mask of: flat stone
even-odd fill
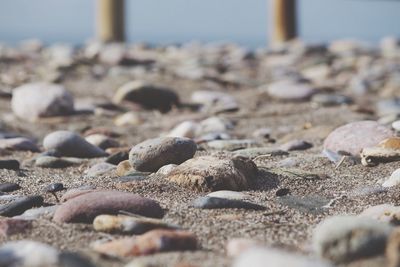
[[[19,170],[20,169],[20,165],[19,161],[10,159],[12,160],[0,160],[0,169]]]
[[[295,139],[281,145],[279,148],[284,151],[305,150],[311,148],[313,145],[305,140]]]
[[[111,256],[117,256],[122,257],[135,256],[148,255],[156,253],[172,251],[182,251],[195,250],[197,247],[197,238],[191,233],[184,231],[162,230],[152,230],[140,236],[118,239],[102,244],[97,244],[93,246],[94,250],[99,253]]]
[[[59,262],[62,267],[96,267],[88,258],[81,255],[81,254],[70,252],[61,252],[59,255]]]
[[[202,191],[233,190],[235,191],[248,189],[253,183],[258,173],[258,170],[255,164],[250,160],[237,157],[230,159],[225,157],[221,158],[210,156],[203,156],[191,159],[176,167],[167,177],[168,180],[182,186],[191,188],[195,190]]]
[[[382,185],[384,187],[389,187],[398,186],[400,183],[400,169],[396,169],[387,180],[384,181]]]
[[[160,206],[156,201],[133,194],[124,192],[112,191],[98,191],[84,194],[73,198],[62,204],[56,211],[54,215],[53,220],[58,223],[92,223],[95,217],[99,215],[106,214],[110,215],[117,214],[121,211],[124,211],[148,217],[161,218],[164,214],[164,212]]]
[[[0,192],[12,192],[17,190],[21,188],[20,187],[18,184],[14,183],[1,183],[0,186]]]
[[[155,172],[164,165],[171,164],[179,164],[193,157],[197,150],[197,146],[193,140],[187,138],[167,137],[150,139],[138,144],[132,148],[129,154],[129,160],[132,166],[135,170],[142,171]]]
[[[200,197],[194,200],[191,204],[194,208],[205,209],[227,209],[234,208],[238,209],[257,210],[262,210],[266,209],[265,207],[257,204],[240,200],[233,199],[229,199],[216,197],[211,197],[207,196],[205,197]]]
[[[36,144],[31,140],[27,138],[23,137],[16,137],[14,138],[0,139],[0,149],[5,149],[17,151],[26,151],[39,152],[40,150]]]
[[[133,81],[125,84],[118,89],[115,94],[113,98],[113,103],[119,104],[124,101],[128,101],[136,103],[142,106],[147,109],[154,109],[158,110],[162,112],[167,112],[171,110],[173,106],[179,106],[179,98],[177,94],[170,89],[156,86],[142,81]]]
[[[100,176],[105,175],[112,175],[114,172],[116,168],[116,166],[112,164],[104,162],[102,162],[94,165],[87,170],[85,172],[85,176],[91,178]]]
[[[43,168],[64,168],[76,165],[79,165],[83,163],[82,159],[74,158],[62,158],[50,156],[39,156],[35,161],[35,166]]]
[[[13,241],[5,243],[0,247],[0,266],[31,267],[46,267],[57,266],[58,260],[58,251],[54,248],[46,244],[34,241],[26,240],[22,240],[18,241]]]
[[[381,125],[374,121],[358,121],[356,122],[352,122],[338,128],[331,132],[324,142],[324,149],[332,151],[336,153],[346,153],[351,155],[355,157],[360,157],[360,153],[363,148],[372,147],[376,146],[382,141],[388,138],[393,137],[393,132],[389,129]]]
[[[13,90],[13,96],[11,102],[11,106],[13,111],[19,118],[30,121],[34,121],[43,117],[64,116],[73,113],[74,109],[74,104],[72,95],[62,86],[57,84],[37,83],[29,83],[21,86]]]
[[[326,219],[315,228],[313,239],[313,246],[316,253],[320,256],[336,263],[342,263],[381,254],[384,252],[387,240],[393,228],[387,224],[373,219],[365,218],[354,216],[337,216]]]
[[[324,212],[324,206],[328,204],[330,200],[317,196],[309,196],[303,197],[292,195],[286,195],[278,198],[278,202],[281,204],[300,211],[306,213],[318,214]]]
[[[117,165],[122,162],[129,159],[129,152],[124,151],[120,151],[118,152],[113,154],[108,157],[105,162],[112,164]]]
[[[378,146],[382,148],[389,149],[400,150],[400,138],[398,137],[392,137],[384,140],[379,143]]]
[[[267,87],[266,91],[270,96],[279,100],[288,101],[299,101],[308,100],[315,92],[314,88],[307,84],[300,83],[292,81],[288,81],[284,80],[285,81],[279,81],[271,84]]]
[[[66,131],[57,131],[49,134],[45,137],[43,141],[43,145],[46,150],[53,150],[59,153],[60,155],[68,157],[87,158],[103,157],[107,155],[103,150],[89,143],[83,138],[76,134],[72,132]]]
[[[42,205],[44,200],[43,201],[43,197],[39,196],[30,196],[26,197],[23,197],[14,201],[10,203],[1,205],[0,208],[0,216],[9,217],[15,216],[21,214],[27,210],[33,207],[37,207]]]
[[[329,263],[319,259],[311,258],[301,255],[287,252],[286,251],[268,248],[259,248],[252,248],[245,251],[236,258],[232,266],[235,267],[266,267],[264,266],[273,267],[282,267],[286,266],[297,267],[334,267]]]
[[[324,106],[333,106],[337,105],[350,104],[352,103],[352,99],[349,97],[343,95],[329,94],[319,93],[314,95],[313,94],[311,101],[317,104]]]
[[[218,191],[212,192],[208,194],[207,193],[207,197],[212,197],[228,199],[235,200],[244,200],[249,199],[250,196],[244,193],[234,191],[226,190],[222,190]]]
[[[137,216],[139,217],[135,217],[123,215],[98,215],[93,222],[93,226],[96,231],[113,233],[126,234],[139,235],[154,229],[178,229],[179,227],[175,225],[169,224],[157,219],[148,218]]]
[[[199,124],[193,121],[184,121],[173,128],[166,136],[171,137],[178,137],[193,138],[195,137],[199,127],[200,127]]]
[[[87,137],[86,135],[85,140],[93,145],[98,147],[104,150],[108,148],[115,147],[119,147],[120,145],[118,141],[109,137],[105,135],[99,134],[93,134],[88,136]]]
[[[232,153],[235,155],[245,157],[252,159],[253,159],[259,156],[281,156],[288,155],[288,152],[275,147],[255,147],[253,148],[248,148],[236,150]]]

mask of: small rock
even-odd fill
[[[55,211],[58,207],[58,205],[54,205],[52,206],[42,207],[29,209],[20,215],[12,217],[15,219],[31,220],[35,220],[41,217],[45,217],[47,219],[51,219],[53,216],[55,212]]]
[[[0,219],[0,235],[4,237],[8,237],[15,234],[22,233],[31,228],[32,226],[32,222],[28,220],[17,219],[9,218],[3,218],[5,219]]]
[[[284,168],[291,168],[297,166],[299,164],[299,160],[297,158],[289,157],[284,159],[283,159],[277,162],[277,167]]]
[[[114,120],[114,124],[119,127],[128,126],[136,126],[142,124],[144,120],[141,117],[138,113],[134,112],[128,112],[119,116]]]
[[[279,100],[288,101],[298,101],[307,100],[316,92],[311,86],[307,84],[299,83],[292,81],[279,81],[269,85],[266,91],[270,96]]]
[[[400,150],[389,149],[378,147],[366,147],[368,148],[363,148],[360,154],[361,158],[361,163],[365,166],[375,166],[381,163],[391,162],[400,160]]]
[[[396,132],[400,132],[400,120],[396,120],[398,121],[394,121],[392,124],[392,127]]]
[[[200,197],[194,200],[191,204],[194,208],[207,209],[223,209],[234,208],[239,209],[258,210],[262,210],[266,209],[265,207],[260,205],[240,200],[230,199],[221,198],[217,197],[211,197],[205,196],[207,197]]]
[[[94,165],[87,170],[85,172],[86,177],[96,177],[108,174],[111,174],[116,168],[116,166],[112,164],[104,162],[102,162]]]
[[[37,145],[29,139],[28,138],[20,137],[16,137],[14,138],[0,139],[0,149],[5,149],[19,151],[27,151],[38,152],[40,151]]]
[[[103,157],[107,155],[103,150],[89,143],[84,139],[78,135],[72,132],[66,131],[57,131],[49,134],[44,138],[43,145],[46,150],[53,150],[57,152],[62,156],[70,157],[85,158]]]
[[[281,145],[279,148],[284,151],[304,150],[311,148],[314,145],[306,141],[297,139],[295,140],[293,140]]]
[[[157,172],[157,174],[161,174],[166,176],[170,174],[178,165],[174,164],[170,164],[166,165],[160,168]]]
[[[74,110],[74,104],[72,96],[62,85],[42,83],[29,83],[31,84],[26,84],[14,89],[11,104],[12,110],[19,118],[30,121],[34,121],[40,118],[44,117],[63,116],[71,114]]]
[[[278,197],[282,197],[290,194],[290,189],[286,188],[280,188],[282,189],[278,189],[275,194]]]
[[[225,118],[217,117],[210,117],[200,122],[199,125],[197,132],[198,136],[210,133],[223,133],[234,128],[234,124],[229,120]]]
[[[99,134],[93,134],[86,137],[85,136],[86,141],[93,145],[98,147],[104,150],[108,148],[115,147],[119,147],[119,142],[105,135]]]
[[[170,181],[186,187],[201,191],[234,190],[245,190],[250,187],[258,174],[258,170],[255,164],[250,160],[238,157],[235,157],[231,159],[214,157],[212,156],[203,156],[191,159],[178,166],[168,175],[167,179]]]
[[[129,159],[129,152],[124,151],[120,151],[118,152],[113,154],[108,157],[105,162],[115,165],[117,165],[122,162]]]
[[[147,140],[133,147],[129,154],[129,160],[133,168],[139,171],[155,172],[164,165],[171,164],[179,164],[193,157],[197,149],[197,145],[191,139],[174,137],[162,137]]]
[[[275,249],[265,248],[252,248],[247,250],[236,258],[232,266],[235,267],[266,267],[264,266],[273,267],[284,267],[288,266],[295,267],[334,267],[327,262],[317,259],[309,258],[305,256],[291,253]]]
[[[170,111],[173,106],[179,106],[179,98],[177,94],[171,90],[167,88],[163,88],[148,84],[142,81],[133,81],[125,84],[118,89],[113,98],[113,103],[119,104],[124,101],[128,101],[139,104],[147,109],[155,109],[160,111],[164,113]]]
[[[26,240],[16,241],[8,242],[4,244],[0,247],[0,266],[25,267],[44,267],[57,266],[58,260],[58,251],[54,248],[48,245],[34,241]]]
[[[382,186],[385,187],[391,187],[396,186],[400,184],[400,169],[396,169],[387,180],[383,182]]]
[[[207,197],[212,197],[228,199],[235,200],[242,200],[249,199],[250,196],[246,194],[240,192],[225,190],[219,190],[221,191],[217,191],[207,194]]]
[[[115,233],[124,234],[128,234],[139,235],[154,229],[177,229],[180,227],[166,223],[160,220],[142,217],[136,217],[121,215],[116,216],[112,215],[98,215],[93,222],[93,226],[96,231]]]
[[[20,166],[20,163],[16,160],[0,160],[0,169],[18,170],[19,170]]]
[[[229,239],[226,245],[226,252],[229,257],[234,257],[238,256],[242,253],[250,249],[255,248],[260,246],[260,242],[256,241],[256,240],[241,238],[239,238]]]
[[[75,197],[62,204],[56,211],[54,215],[53,220],[58,223],[92,223],[95,217],[99,215],[106,214],[112,215],[124,211],[144,216],[158,218],[163,216],[164,212],[156,201],[133,194],[124,192],[112,191],[99,191],[95,192],[90,192]]]
[[[59,262],[61,266],[62,267],[96,267],[89,259],[79,254],[70,252],[61,252],[59,256]]]
[[[114,240],[103,244],[94,245],[94,250],[102,254],[121,257],[134,256],[147,255],[162,252],[195,250],[197,247],[197,238],[191,233],[183,231],[161,230],[152,230],[140,236]]]
[[[350,104],[352,103],[352,99],[349,97],[341,95],[327,94],[320,93],[312,96],[312,100],[311,101],[317,104],[324,106],[333,106],[337,105]]]
[[[58,192],[64,190],[65,190],[65,188],[63,184],[61,183],[54,183],[47,185],[44,189],[43,191],[47,193],[53,193]]]
[[[380,204],[382,205],[378,205],[370,207],[364,210],[359,216],[363,217],[367,217],[378,220],[382,222],[389,223],[395,225],[399,225],[400,223],[400,207],[389,204]]]
[[[43,197],[39,196],[30,196],[26,197],[23,197],[14,201],[10,203],[6,204],[0,206],[0,216],[9,217],[15,216],[21,214],[27,210],[33,207],[37,207],[42,205],[44,200],[43,201]]]
[[[316,227],[313,236],[313,245],[317,254],[322,257],[337,263],[347,262],[383,253],[385,249],[387,240],[393,228],[387,224],[371,219],[352,216],[335,216],[325,220]]]
[[[18,184],[14,183],[1,183],[0,186],[0,192],[12,192],[17,190],[21,188],[20,187]]]
[[[225,93],[213,91],[197,91],[192,94],[191,98],[192,102],[203,105],[202,109],[206,112],[216,113],[229,112],[235,111],[239,110],[239,105],[233,96]]]
[[[179,124],[170,131],[166,136],[171,137],[177,137],[194,138],[198,130],[199,126],[196,122],[190,121],[185,121]]]
[[[358,122],[353,122],[340,127],[331,132],[324,142],[324,149],[332,151],[339,154],[344,153],[350,154],[355,157],[359,157],[362,150],[364,148],[377,146],[380,142],[388,138],[393,137],[392,131],[384,126],[381,125],[374,121],[356,121]]]
[[[125,160],[121,162],[117,165],[116,172],[116,174],[119,176],[123,176],[127,175],[127,173],[134,171],[134,170],[131,165],[129,160]]]
[[[400,138],[398,137],[393,137],[386,139],[382,141],[377,145],[382,148],[389,149],[400,150]]]

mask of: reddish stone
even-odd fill
[[[5,218],[4,219],[0,219],[0,235],[4,237],[8,237],[8,236],[24,232],[32,227],[32,221],[19,219]]]

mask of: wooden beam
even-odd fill
[[[105,42],[121,42],[125,40],[125,32],[124,8],[124,0],[98,0],[97,3],[97,37],[100,41]]]
[[[271,8],[272,22],[272,26],[271,30],[270,39],[271,44],[278,44],[286,42],[296,37],[297,35],[297,19],[296,0],[269,0],[272,4]]]

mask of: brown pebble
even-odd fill
[[[17,219],[9,218],[3,218],[5,219],[0,219],[0,236],[7,237],[11,235],[12,235],[24,232],[32,227],[32,221],[28,220]]]

